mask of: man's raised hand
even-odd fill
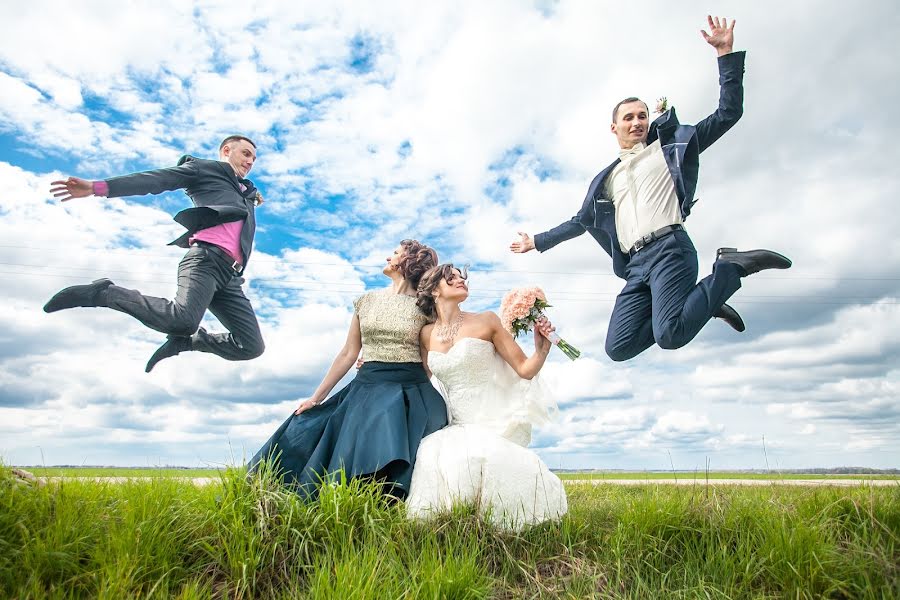
[[[710,30],[710,34],[704,30],[700,31],[706,42],[717,49],[718,57],[732,52],[733,48],[733,32],[736,21],[733,19],[729,27],[727,18],[712,17],[708,15],[707,19]]]
[[[517,232],[520,236],[520,240],[512,242],[509,249],[514,253],[524,253],[529,251],[535,249],[534,243],[531,237],[527,233],[521,232]]]
[[[63,202],[76,198],[87,197],[93,195],[93,182],[75,177],[69,177],[65,180],[60,180],[52,182],[50,192],[55,198],[59,198]]]

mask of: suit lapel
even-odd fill
[[[226,163],[221,161],[217,161],[218,165],[237,191],[240,193],[240,182],[234,170],[229,163]]]
[[[248,203],[249,197],[254,195],[256,191],[255,186],[251,180],[247,179],[240,179],[234,171],[230,164],[218,160],[217,163],[229,179],[235,189],[244,200],[246,205]],[[241,185],[245,185],[245,189],[241,191]],[[249,202],[249,204],[255,206],[254,202]]]
[[[666,137],[671,137],[669,134],[677,128],[679,124],[674,108],[671,108],[661,115],[652,123],[648,132],[647,145],[651,144],[659,138],[663,146],[669,142]]]
[[[605,198],[605,188],[604,184],[605,180],[616,166],[621,162],[621,158],[617,158],[609,165],[597,175],[592,183],[590,197],[595,200],[600,200],[601,198]]]

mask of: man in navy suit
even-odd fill
[[[196,206],[178,213],[174,219],[188,230],[171,244],[189,248],[178,267],[177,292],[174,300],[146,296],[137,291],[117,286],[109,279],[99,279],[90,284],[65,288],[52,297],[43,308],[48,313],[75,307],[106,307],[131,315],[147,326],[168,335],[167,341],[152,355],[145,368],[148,373],[160,360],[191,350],[209,352],[233,361],[254,359],[263,353],[264,345],[256,316],[242,288],[242,274],[250,257],[255,231],[255,208],[263,199],[254,185],[246,177],[256,161],[256,146],[249,138],[234,134],[221,142],[218,162],[183,155],[177,166],[95,181],[72,177],[52,183],[51,193],[63,201],[95,195],[109,197],[155,194],[183,188]],[[210,334],[199,325],[207,308],[230,332]]]
[[[764,269],[791,267],[791,261],[780,254],[766,250],[739,252],[733,248],[719,248],[712,274],[697,283],[698,267],[696,252],[683,224],[693,206],[699,168],[699,154],[726,133],[742,116],[744,52],[733,52],[734,21],[708,17],[710,32],[701,31],[704,38],[718,53],[720,92],[718,110],[694,126],[680,124],[672,108],[650,123],[647,104],[632,96],[621,101],[613,109],[611,130],[620,145],[620,157],[596,176],[576,217],[534,237],[519,231],[520,239],[510,245],[512,252],[523,253],[535,249],[542,252],[588,231],[612,258],[614,272],[627,282],[618,296],[607,333],[606,352],[615,362],[631,359],[655,343],[668,350],[685,346],[713,316],[721,318],[738,331],[744,331],[744,323],[736,311],[725,303],[741,286],[741,278]]]

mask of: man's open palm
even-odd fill
[[[81,198],[93,195],[93,185],[91,181],[75,177],[68,177],[66,180],[52,181],[50,192],[54,197],[58,198],[63,202],[76,198]]]
[[[726,18],[707,16],[710,33],[704,30],[700,31],[706,41],[712,46],[718,50],[727,50],[729,53],[733,47],[733,32],[736,21],[732,20],[730,27]]]

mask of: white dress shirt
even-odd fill
[[[613,170],[606,182],[606,190],[615,207],[616,230],[621,250],[627,253],[640,238],[666,226],[683,223],[675,187],[658,140],[648,146],[638,142],[633,148],[620,150],[621,161]]]

